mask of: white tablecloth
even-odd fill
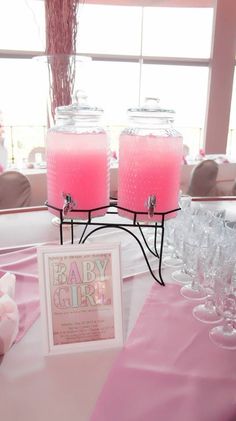
[[[63,421],[67,420],[88,421],[104,384],[119,350],[109,350],[56,356],[45,358],[42,351],[42,341],[40,317],[33,325],[20,342],[14,345],[8,353],[1,359],[0,370],[0,380],[1,390],[0,397],[1,421]],[[113,234],[102,234],[104,241],[114,241],[114,234],[117,241],[122,241],[122,271],[125,278],[123,285],[123,303],[125,334],[126,339],[133,327],[146,298],[148,292],[155,281],[148,272],[139,248],[133,239],[123,232],[119,234],[113,230]],[[0,214],[0,253],[5,248],[23,244],[28,244],[52,241],[58,242],[59,238],[58,227],[52,224],[52,215],[47,211],[43,211],[8,214]],[[171,269],[163,269],[164,281],[171,282]],[[163,287],[158,285],[161,295]],[[68,240],[68,230],[64,233]],[[137,272],[136,276],[127,276]],[[191,313],[186,316],[191,317]]]

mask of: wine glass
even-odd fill
[[[236,288],[232,284],[227,282],[227,278],[225,278],[223,283],[220,287],[218,286],[216,305],[219,312],[223,318],[223,324],[222,324],[211,329],[209,333],[209,337],[213,343],[220,347],[228,349],[236,349],[236,330],[235,326],[236,314]]]
[[[200,304],[193,308],[192,314],[196,319],[206,323],[214,323],[222,320],[222,317],[219,313],[217,308],[215,304],[215,294],[214,290],[215,282],[218,276],[221,276],[218,269],[221,269],[222,262],[220,258],[219,249],[215,242],[210,245],[201,248],[199,253],[198,260],[198,273],[200,281],[202,285],[206,292],[207,296],[203,304]]]
[[[173,238],[173,246],[170,255],[164,257],[163,262],[166,266],[175,267],[177,267],[182,266],[183,262],[182,258],[183,254],[183,244],[185,233],[185,231],[191,222],[191,213],[188,208],[184,212],[180,212],[174,221],[174,224],[172,232]]]
[[[189,299],[201,299],[206,297],[206,293],[204,289],[199,282],[198,274],[198,270],[199,248],[199,243],[196,241],[185,241],[185,256],[188,274],[189,274],[191,278],[191,282],[182,287],[180,290],[181,295]]]
[[[224,254],[222,245],[225,245],[224,253],[229,253],[231,245],[230,241],[224,242],[225,229],[223,220],[214,216],[211,212],[207,212],[204,214],[200,215],[201,228],[200,235],[200,241],[198,241],[198,247],[196,251],[196,260],[193,262],[197,265],[191,269],[194,273],[192,283],[185,286],[181,289],[181,294],[187,298],[196,299],[204,298],[208,295],[212,295],[211,286],[208,284],[208,294],[206,287],[202,285],[201,278],[198,278],[200,265],[204,265],[203,259],[211,259],[211,263],[206,260],[204,264],[208,264],[208,279],[211,279],[211,282],[214,282],[214,276],[216,276],[214,271],[219,263],[213,249],[218,245],[218,249],[219,253],[219,257],[223,258]],[[205,281],[208,280],[206,276]]]
[[[186,209],[191,207],[191,205],[192,197],[190,195],[186,194],[185,194],[181,192],[180,196],[179,197],[179,205],[182,211],[185,211]]]
[[[199,275],[205,288],[207,293],[207,297],[204,303],[197,306],[193,309],[193,314],[195,318],[203,322],[212,323],[222,320],[222,315],[220,315],[215,303],[215,283],[219,277],[226,277],[226,273],[221,273],[222,268],[227,264],[228,270],[234,266],[234,258],[233,260],[235,245],[235,235],[232,235],[233,231],[229,229],[219,221],[211,226],[214,228],[208,233],[208,243],[206,248],[201,249],[199,263]]]
[[[192,281],[192,277],[189,270],[188,259],[188,257],[189,259],[187,247],[188,249],[188,243],[190,242],[194,243],[195,242],[200,243],[200,241],[202,237],[203,231],[202,233],[202,228],[197,222],[196,224],[196,220],[193,216],[191,219],[191,223],[189,223],[187,229],[182,230],[184,234],[183,245],[183,250],[182,254],[183,266],[179,269],[175,270],[172,274],[172,278],[176,281],[183,284],[189,283]]]
[[[166,221],[165,228],[164,245],[164,249],[163,251],[165,255],[168,255],[173,254],[174,249],[173,242],[174,242],[173,239],[174,235],[175,223],[174,219],[170,219]]]
[[[183,236],[183,232],[182,227],[178,224],[176,224],[173,231],[173,246],[172,250],[170,254],[164,257],[163,262],[165,266],[169,266],[174,267],[182,265],[182,250]]]
[[[224,251],[224,262],[220,264],[220,273],[215,283],[215,303],[217,310],[223,318],[223,324],[215,327],[209,332],[210,339],[216,344],[221,347],[229,349],[236,349],[236,330],[235,326],[236,314],[236,287],[235,283],[236,263],[235,249],[236,243],[235,228],[235,224],[231,225],[225,224],[225,236],[222,243],[222,247]]]
[[[183,242],[182,265],[183,264],[181,268],[177,270],[174,271],[171,276],[176,282],[184,284],[186,283],[190,283],[192,279],[191,274],[188,267],[188,254],[186,249],[187,247],[187,242],[185,239]]]

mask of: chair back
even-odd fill
[[[28,156],[28,162],[30,163],[34,163],[38,161],[39,159],[39,162],[44,162],[46,159],[46,151],[45,147],[34,147],[30,152]]]
[[[187,193],[192,196],[218,196],[217,186],[216,182],[219,168],[218,164],[213,160],[204,160],[193,169],[190,179],[189,187]]]
[[[0,209],[7,209],[23,207],[30,206],[31,198],[31,186],[29,181],[27,177],[23,174],[17,171],[4,171],[0,176]]]
[[[236,180],[235,180],[232,187],[232,195],[235,196],[236,196]]]

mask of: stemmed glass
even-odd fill
[[[174,249],[173,244],[174,233],[175,225],[175,221],[174,219],[170,219],[166,221],[165,228],[164,245],[164,249],[163,251],[165,255],[168,255],[173,254]]]
[[[221,285],[218,285],[216,295],[216,306],[219,312],[223,318],[223,324],[215,327],[210,330],[209,335],[212,342],[220,347],[228,349],[236,349],[236,330],[235,326],[236,314],[236,290],[233,284],[229,280],[230,272],[232,276],[232,268],[228,269],[224,268],[227,273],[228,271],[228,277],[224,277],[224,282],[221,281]]]
[[[216,309],[223,318],[223,325],[217,326],[210,330],[209,335],[212,342],[221,347],[229,349],[236,349],[236,330],[235,326],[236,314],[236,287],[235,283],[236,259],[235,253],[236,241],[235,230],[236,224],[226,223],[225,226],[225,236],[221,246],[224,248],[224,260],[223,264],[220,264],[220,273],[215,283],[215,301]]]
[[[185,213],[181,211],[174,221],[174,226],[172,227],[173,245],[172,250],[170,255],[164,257],[163,262],[166,266],[174,267],[178,267],[183,265],[183,259],[182,261],[183,253],[183,244],[186,227],[190,224],[191,213],[186,210]]]
[[[203,285],[205,288],[207,293],[207,297],[204,303],[197,306],[193,309],[193,316],[200,321],[208,323],[213,323],[222,320],[222,316],[217,309],[215,301],[215,284],[218,278],[226,275],[221,273],[221,269],[227,262],[229,268],[229,262],[233,262],[232,256],[234,255],[234,250],[236,246],[234,231],[225,224],[222,225],[222,220],[218,218],[212,224],[212,229],[208,235],[208,243],[206,247],[200,251],[199,270],[199,275]]]
[[[166,266],[174,267],[178,267],[182,265],[183,263],[182,259],[183,251],[183,239],[184,235],[183,232],[183,228],[180,224],[176,224],[173,234],[173,246],[172,250],[170,254],[164,257],[163,262]]]
[[[184,236],[183,241],[183,247],[182,258],[183,264],[181,268],[176,270],[172,273],[172,278],[176,281],[183,284],[190,283],[191,283],[192,280],[191,267],[189,269],[189,265],[188,244],[191,243],[200,242],[200,238],[202,237],[202,231],[201,227],[197,224],[196,223],[195,219],[192,214],[191,216],[191,220],[188,224],[186,229],[183,229]]]
[[[183,284],[190,283],[192,278],[191,275],[191,274],[188,268],[188,254],[186,249],[187,247],[187,243],[185,239],[184,238],[183,245],[182,262],[182,266],[180,269],[176,270],[172,273],[172,278],[177,282]]]
[[[172,275],[173,279],[178,282],[183,284],[187,284],[185,287],[181,288],[181,294],[187,298],[200,299],[204,298],[205,294],[203,288],[199,283],[197,271],[198,256],[199,248],[201,244],[205,238],[205,227],[209,225],[207,224],[208,220],[207,218],[208,214],[201,208],[191,209],[191,219],[186,228],[184,232],[185,234],[183,244],[183,267],[180,269],[173,272]]]
[[[192,252],[195,253],[195,259],[190,256],[190,263],[192,272],[192,282],[184,286],[181,290],[181,294],[187,298],[194,299],[199,299],[204,298],[208,295],[205,286],[207,285],[202,285],[203,282],[199,282],[203,279],[198,278],[202,271],[201,265],[207,264],[207,259],[211,258],[214,261],[215,255],[210,252],[214,250],[214,242],[221,240],[223,233],[224,227],[224,223],[221,219],[216,217],[209,212],[200,212],[197,217],[197,224],[200,228],[199,227],[198,237],[195,238],[195,242],[197,247],[193,248]],[[205,284],[206,283],[207,277],[205,277]],[[209,261],[209,268],[211,268]]]
[[[198,270],[199,248],[199,243],[196,241],[185,241],[184,252],[185,250],[185,256],[188,274],[189,274],[191,278],[191,282],[182,287],[180,291],[181,295],[189,299],[201,299],[206,297],[206,293],[204,289],[199,282],[198,274]]]
[[[204,303],[200,304],[193,308],[193,315],[196,319],[206,323],[214,323],[222,320],[222,317],[219,313],[216,307],[215,302],[215,293],[214,289],[216,280],[219,275],[220,277],[219,269],[221,269],[222,261],[222,253],[220,253],[221,250],[217,244],[212,242],[209,246],[200,248],[198,263],[198,273],[200,281],[202,285],[206,292],[207,296]]]
[[[179,205],[182,211],[186,211],[185,210],[190,208],[191,206],[192,197],[190,195],[186,194],[183,194],[182,191],[179,197]]]

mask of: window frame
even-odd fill
[[[226,154],[229,130],[231,103],[234,76],[236,44],[236,4],[235,0],[166,0],[162,5],[166,7],[213,7],[214,11],[212,45],[210,59],[201,59],[166,57],[161,57],[143,56],[141,50],[139,55],[135,56],[103,54],[94,54],[89,52],[80,55],[88,55],[94,60],[115,61],[138,62],[140,67],[140,76],[142,64],[159,64],[195,66],[205,66],[209,67],[209,74],[207,100],[207,105],[205,119],[205,126],[203,138],[204,147],[207,154]],[[98,4],[131,5],[142,7],[142,20],[144,6],[153,6],[153,0],[88,0],[87,4]],[[36,56],[45,54],[45,52],[33,51],[0,50],[0,58],[31,58]],[[140,84],[139,86],[139,99],[140,97]],[[160,7],[162,4],[155,4]]]

